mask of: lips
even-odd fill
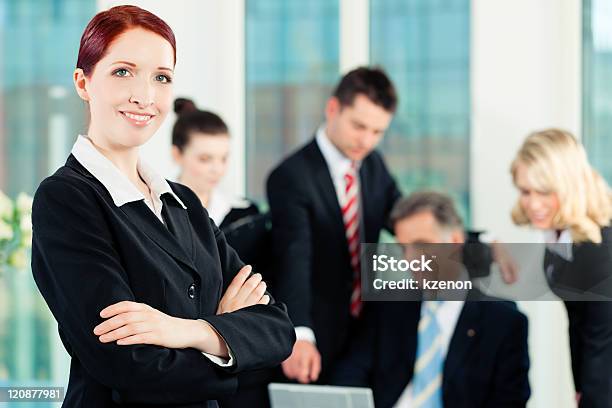
[[[132,112],[120,111],[123,117],[127,119],[131,123],[138,126],[144,126],[150,123],[155,116],[156,115],[145,113],[136,113]]]

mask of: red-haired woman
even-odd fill
[[[167,181],[139,158],[139,147],[152,137],[163,121],[172,105],[172,82],[176,57],[175,38],[169,26],[155,15],[134,6],[118,6],[94,16],[82,36],[74,81],[77,92],[89,107],[90,121],[87,135],[79,136],[65,165],[41,183],[34,199],[32,269],[37,284],[58,323],[61,338],[72,359],[70,376],[64,407],[160,406],[187,407],[216,406],[215,398],[235,392],[238,372],[277,365],[291,353],[295,333],[283,305],[273,302],[260,275],[252,275],[208,217],[197,196],[185,186]]]

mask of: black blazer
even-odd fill
[[[505,301],[483,301],[479,302],[465,301],[448,349],[444,365],[442,390],[444,406],[448,408],[509,407],[524,407],[530,395],[528,376],[529,363],[527,339],[528,325],[526,317],[516,309],[515,305]],[[417,348],[417,329],[421,311],[421,302],[380,302],[369,310],[361,332],[351,343],[350,351],[338,364],[333,376],[333,384],[338,385],[372,387],[376,408],[392,407],[412,380]]]
[[[612,408],[612,301],[564,301],[568,315],[572,370],[576,391],[582,394],[579,407],[584,408]],[[570,263],[548,249],[545,254],[544,267],[548,281],[553,291],[563,298],[579,298],[584,291],[609,297],[612,293],[611,285],[612,275],[612,228],[606,227],[601,229],[603,245],[585,243],[572,245],[573,259]]]
[[[189,209],[184,210],[170,194],[163,194],[165,227],[142,200],[117,207],[105,187],[71,155],[64,166],[41,183],[35,195],[32,214],[33,222],[32,269],[37,285],[58,322],[61,339],[72,358],[69,383],[64,403],[68,407],[160,406],[189,407],[216,406],[215,398],[235,392],[237,372],[276,365],[290,354],[295,336],[283,304],[257,305],[222,315],[215,315],[218,302],[232,278],[243,264],[210,219],[194,193],[184,186],[170,182],[173,190]],[[142,302],[175,317],[208,320],[226,341],[235,358],[235,365],[230,368],[220,368],[195,349],[173,349],[148,345],[119,346],[113,343],[103,345],[93,333],[93,328],[102,321],[98,313],[108,305],[125,300]]]
[[[226,215],[218,226],[221,230],[225,232],[227,228],[236,228],[236,223],[240,223],[244,220],[258,215],[260,214],[258,207],[252,202],[250,202],[249,206],[244,208],[238,208],[232,207],[230,211]]]
[[[273,254],[277,264],[274,286],[276,296],[287,304],[290,316],[295,326],[306,326],[312,328],[316,336],[317,346],[322,356],[322,379],[337,355],[345,347],[350,319],[350,296],[352,288],[353,276],[340,206],[328,167],[315,139],[283,161],[270,175],[267,181],[267,192],[272,220]],[[380,231],[387,222],[389,214],[400,193],[386,167],[380,154],[374,151],[363,160],[360,169],[360,192],[362,217],[360,227],[362,242],[378,242]]]

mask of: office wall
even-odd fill
[[[510,162],[525,136],[531,131],[553,126],[565,128],[579,135],[581,104],[581,5],[579,0],[472,0],[472,123],[471,146],[471,205],[473,226],[478,229],[486,229],[501,240],[509,242],[530,242],[539,239],[539,235],[513,226],[509,214],[517,195],[512,185],[509,169]],[[529,406],[572,407],[573,391],[567,334],[567,320],[562,303],[536,302],[522,302],[519,307],[528,314],[530,325],[531,382],[533,394]]]

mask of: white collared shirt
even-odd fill
[[[341,152],[331,141],[325,131],[325,124],[319,127],[316,133],[316,142],[322,154],[327,165],[335,188],[338,201],[341,208],[346,202],[346,182],[344,177],[349,171],[353,162]],[[359,188],[359,177],[356,178],[357,187]],[[357,162],[357,170],[359,167],[361,162]]]
[[[444,359],[445,359],[447,354],[449,345],[455,330],[456,326],[458,320],[464,304],[464,301],[445,301],[435,310],[435,316],[441,331],[441,352]],[[408,408],[413,406],[413,399],[412,384],[411,382],[402,393],[395,404],[393,408]],[[425,308],[425,301],[421,306],[421,317],[422,319]]]
[[[71,152],[78,162],[90,172],[94,177],[100,181],[110,194],[114,203],[118,207],[131,202],[143,200],[160,221],[164,223],[162,212],[163,203],[161,199],[162,194],[169,193],[184,209],[188,209],[173,191],[165,179],[156,173],[154,169],[139,158],[137,165],[137,171],[150,190],[152,201],[147,200],[140,190],[107,158],[95,148],[87,136],[79,135],[73,147]],[[229,360],[207,353],[202,353],[213,362],[224,367],[228,367],[234,365],[234,358],[226,342],[229,353]]]
[[[231,198],[227,196],[222,192],[217,189],[212,189],[206,208],[210,217],[214,221],[217,226],[221,225],[226,216],[230,213],[233,208],[244,209],[249,207],[250,203],[248,200],[236,198]]]

